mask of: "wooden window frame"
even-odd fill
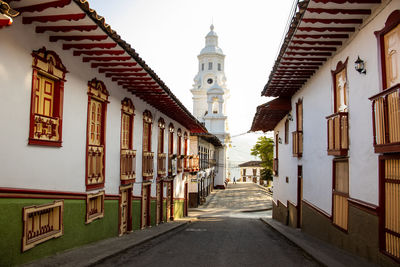
[[[332,224],[340,230],[346,233],[348,232],[349,219],[348,204],[347,202],[347,223],[346,228],[342,228],[342,227],[334,223],[334,196],[337,195],[341,196],[346,198],[346,201],[348,201],[350,188],[350,171],[349,166],[350,168],[349,162],[349,158],[345,157],[347,158],[334,158],[332,161],[332,217],[331,215]],[[347,181],[348,185],[347,184],[348,192],[346,193],[342,192],[335,189],[336,185],[336,163],[339,162],[347,162],[348,168],[348,177]]]
[[[93,193],[87,194],[86,199],[86,218],[85,223],[88,224],[92,222],[97,219],[103,218],[104,216],[104,207],[105,191],[103,190],[96,193]],[[95,207],[98,209],[96,213],[94,211],[90,209],[90,201],[94,199],[99,199],[100,202],[99,207]]]
[[[378,52],[379,54],[378,59],[378,63],[380,66],[381,88],[380,92],[381,91],[388,89],[386,78],[386,68],[385,55],[384,36],[400,24],[400,10],[394,10],[388,17],[385,23],[385,25],[381,30],[377,31],[374,32],[375,35],[377,39],[378,45]]]
[[[336,69],[331,71],[332,80],[333,84],[333,107],[334,113],[343,112],[347,112],[348,106],[348,94],[347,75],[347,71],[348,59],[349,59],[348,56],[344,62],[340,61],[337,64]],[[345,71],[346,81],[346,85],[345,89],[344,96],[346,107],[346,111],[339,111],[338,109],[337,100],[338,102],[337,95],[337,87],[336,76],[343,71],[344,69]]]
[[[174,130],[175,132],[174,126],[171,122],[168,127],[168,168],[168,176],[172,176],[173,174],[173,167],[174,149]]]
[[[152,179],[154,172],[154,152],[150,151],[152,150],[152,128],[153,118],[152,114],[149,110],[145,110],[143,113],[143,125],[142,158],[142,171],[143,181],[147,181]],[[145,131],[146,123],[148,128],[147,137]],[[147,138],[147,144],[145,147],[145,138]]]
[[[131,99],[125,97],[121,102],[121,122],[120,145],[120,181],[122,185],[130,184],[135,182],[136,174],[136,150],[133,150],[133,139],[135,108]],[[123,144],[124,120],[124,116],[128,116],[129,121],[128,138],[128,146],[124,148]]]
[[[166,168],[166,153],[164,153],[165,135],[165,122],[163,118],[159,118],[158,123],[158,133],[157,154],[157,179],[160,180],[162,176],[165,176],[167,171]]]
[[[88,82],[88,101],[87,114],[86,147],[86,161],[85,182],[87,191],[92,190],[104,188],[105,180],[105,165],[106,143],[106,122],[107,108],[109,93],[106,88],[103,82],[98,80],[95,78]],[[96,101],[102,103],[102,117],[101,128],[100,147],[101,145],[103,150],[102,165],[102,172],[101,170],[102,180],[99,182],[93,182],[89,179],[93,179],[88,175],[89,169],[89,150],[91,145],[89,141],[90,137],[90,113],[91,105],[92,101]]]
[[[58,200],[51,203],[47,204],[24,207],[22,212],[23,216],[23,222],[22,245],[22,253],[32,248],[41,243],[53,238],[58,238],[64,234],[63,215],[64,208],[64,204],[63,200]],[[35,216],[40,216],[39,220],[39,224],[43,223],[41,219],[42,219],[43,213],[47,213],[48,223],[49,224],[39,227],[41,230],[33,231],[35,234],[39,234],[39,236],[31,237],[32,233],[28,231],[29,227],[29,219]],[[51,209],[58,209],[58,215],[53,216],[53,219],[59,219],[54,223],[50,227],[50,220],[49,216],[51,211]],[[56,229],[52,229],[55,225]]]
[[[29,132],[28,145],[34,145],[62,147],[63,103],[65,76],[68,71],[62,63],[60,57],[53,51],[47,50],[44,46],[41,49],[35,50],[31,54],[33,58],[32,67],[32,80],[31,95],[30,118]],[[54,82],[54,94],[52,102],[53,109],[52,110],[53,115],[49,117],[35,112],[36,100],[36,87],[40,87],[37,83],[39,75]],[[34,130],[39,127],[46,129],[43,135],[43,131],[36,131]]]
[[[289,144],[289,121],[287,118],[285,121],[285,137],[284,135],[285,142],[284,140],[285,144]]]
[[[302,157],[303,151],[303,133],[304,111],[303,113],[304,108],[303,103],[303,99],[301,98],[300,97],[296,103],[296,131],[292,132],[292,148],[293,156],[298,158]],[[300,115],[299,108],[301,105],[301,116]],[[301,121],[300,123],[299,121],[299,117],[301,117]],[[296,138],[296,143],[294,139],[294,138]]]

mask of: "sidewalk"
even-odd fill
[[[181,228],[190,223],[190,220],[181,219],[176,221],[165,223],[142,230],[138,230],[120,237],[114,237],[72,249],[61,252],[49,257],[37,260],[21,266],[27,266],[31,267],[36,266],[70,266],[77,267],[93,265],[105,259],[115,255],[123,251],[141,244],[162,235],[179,228]]]
[[[299,229],[292,228],[270,218],[259,218],[266,224],[284,236],[289,240],[299,247],[321,264],[325,266],[378,266],[362,258],[340,249],[321,240],[315,238],[303,232]]]

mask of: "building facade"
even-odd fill
[[[274,131],[275,146],[274,157],[274,173],[273,218],[294,227],[299,227],[304,231],[384,266],[398,266],[400,259],[400,224],[399,149],[398,145],[399,97],[400,5],[400,1],[354,1],[350,4],[337,1],[323,1],[305,0],[298,3],[277,60],[262,94],[278,98],[258,107],[253,121],[252,130]]]
[[[261,165],[261,161],[250,161],[239,164],[240,172],[240,177],[236,178],[236,181],[249,182],[258,183],[256,184],[261,184],[261,171],[263,168]]]
[[[198,157],[190,153],[190,135],[194,133],[207,133],[206,129],[180,102],[156,74],[120,36],[94,10],[90,9],[87,1],[35,1],[24,0],[8,2],[0,1],[0,78],[1,84],[0,116],[3,126],[1,131],[0,206],[1,237],[0,242],[0,266],[20,264],[67,249],[110,237],[126,234],[134,230],[156,225],[187,214],[189,175],[197,173]]]
[[[228,175],[227,162],[227,149],[230,142],[230,138],[228,124],[228,119],[226,111],[227,100],[229,97],[229,90],[226,84],[226,79],[224,71],[224,62],[225,56],[222,50],[218,45],[218,37],[214,30],[214,26],[211,24],[210,31],[205,38],[205,46],[198,56],[199,65],[198,66],[198,73],[195,77],[193,87],[191,90],[193,97],[193,113],[196,118],[203,123],[209,132],[218,137],[224,148],[218,150],[218,157],[219,161],[217,165],[220,169],[215,179],[215,187],[224,188],[224,182]]]

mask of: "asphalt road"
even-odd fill
[[[163,235],[140,246],[130,249],[97,265],[98,266],[210,266],[317,266],[319,265],[303,253],[303,251],[259,220],[260,216],[270,216],[271,200],[265,192],[254,185],[250,184],[243,184],[229,185],[227,190],[216,191],[210,197],[204,208],[192,210],[190,215],[198,217],[185,227]]]

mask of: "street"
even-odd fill
[[[143,244],[128,250],[104,261],[96,266],[319,266],[311,258],[304,254],[302,250],[297,247],[259,220],[260,217],[270,216],[271,210],[271,198],[261,189],[256,185],[249,183],[228,184],[228,189],[215,191],[210,196],[207,203],[204,207],[191,210],[189,215],[193,218],[192,222],[185,227],[168,233]]]

